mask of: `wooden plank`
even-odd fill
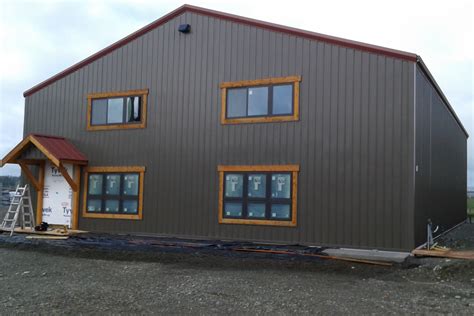
[[[73,191],[72,212],[72,220],[71,227],[72,229],[76,229],[78,228],[78,224],[79,204],[79,190],[75,191]],[[80,174],[81,176],[80,166],[76,165],[75,167],[74,165],[74,175],[75,181],[78,185],[79,188],[80,182]]]
[[[147,89],[139,89],[141,90],[137,90],[117,91],[105,92],[95,93],[91,93],[87,95],[88,100],[89,99],[110,98],[122,97],[135,96],[147,95],[150,91]]]
[[[86,172],[92,173],[99,172],[97,173],[104,172],[102,173],[111,172],[144,172],[146,167],[142,166],[97,166],[95,167],[88,167],[86,168]]]
[[[271,171],[284,171],[288,172],[299,171],[301,166],[297,165],[219,165],[218,167],[218,171],[243,171],[241,172],[250,171],[262,172]]]
[[[461,259],[474,260],[474,251],[457,251],[448,249],[446,250],[431,250],[417,249],[412,251],[412,253],[416,256],[422,256],[437,257],[448,258]]]
[[[19,162],[20,167],[23,172],[27,177],[37,191],[43,190],[39,182],[38,181],[31,172],[31,171],[28,166],[24,163],[23,162]]]
[[[19,227],[18,227],[13,231],[16,233],[30,234],[41,235],[62,236],[67,236],[75,234],[86,233],[87,233],[87,231],[77,230],[67,230],[66,232],[62,229],[57,229],[45,231],[36,231],[28,229],[23,229]],[[0,229],[1,230],[3,231],[10,232],[10,230],[4,230]]]
[[[11,163],[14,159],[18,157],[24,148],[29,144],[31,140],[31,136],[29,136],[25,138],[6,155],[0,162],[0,167],[2,167],[7,163]]]
[[[40,164],[39,173],[39,181],[41,189],[37,193],[36,215],[36,225],[39,225],[42,221],[43,198],[44,183],[45,167],[45,163],[44,161]]]
[[[273,84],[277,84],[297,82],[301,81],[301,76],[288,76],[286,77],[277,77],[260,79],[252,80],[248,80],[229,82],[224,82],[220,84],[220,88],[229,88],[242,87],[255,86]]]
[[[224,117],[221,121],[222,125],[229,124],[235,124],[258,123],[262,123],[279,122],[283,122],[298,121],[299,119],[300,118],[296,115],[297,111],[295,106],[295,114],[293,115],[277,116],[255,117],[233,118],[225,118],[225,114],[224,112]]]
[[[58,167],[58,169],[71,187],[74,192],[78,191],[78,186],[70,176],[67,171],[61,163]]]

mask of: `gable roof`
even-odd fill
[[[190,12],[225,20],[256,27],[273,31],[324,42],[369,52],[388,56],[413,62],[417,62],[417,55],[412,53],[402,51],[364,43],[341,38],[303,30],[235,15],[222,12],[185,4],[135,32],[92,55],[27,90],[23,93],[24,97],[28,96],[85,66],[123,46],[185,12]]]
[[[264,29],[328,43],[354,49],[382,55],[417,63],[432,83],[435,89],[446,104],[447,107],[466,136],[470,137],[451,105],[420,56],[416,54],[361,42],[341,38],[272,23],[231,14],[199,7],[186,4],[180,7],[149,24],[135,32],[77,63],[40,83],[27,90],[22,94],[26,97],[63,78],[70,74],[134,40],[185,12],[192,12],[198,14],[256,27]]]
[[[73,145],[69,141],[63,137],[37,134],[31,134],[26,137],[0,161],[0,168],[7,163],[16,163],[16,158],[32,144],[34,146],[46,156],[54,165],[59,166],[62,161],[73,162],[77,164],[87,164],[88,161],[85,155],[83,154]]]

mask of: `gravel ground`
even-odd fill
[[[150,314],[154,313],[171,314],[260,314],[266,313],[285,314],[439,314],[474,315],[474,261],[455,260],[431,258],[419,259],[413,258],[403,266],[385,267],[341,262],[330,260],[301,260],[282,256],[254,255],[247,254],[227,256],[197,252],[189,253],[110,251],[102,249],[61,247],[40,242],[33,244],[3,242],[0,238],[0,314]],[[474,225],[465,225],[460,228],[468,237],[474,235]],[[456,229],[452,236],[461,231]]]

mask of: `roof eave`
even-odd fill
[[[427,77],[430,81],[440,96],[447,106],[448,109],[453,116],[456,121],[461,129],[463,131],[467,138],[469,138],[469,135],[455,111],[451,105],[449,101],[439,86],[431,73],[421,57],[421,56],[417,55],[417,64],[421,66],[420,67],[423,72]]]

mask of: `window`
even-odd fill
[[[235,82],[225,82],[220,85],[222,90],[221,119],[221,124],[248,123],[290,121],[297,121],[299,118],[299,83],[302,77],[296,76],[291,77],[275,78]]]
[[[83,217],[102,218],[131,219],[142,219],[143,189],[143,181],[145,167],[90,167],[86,170],[84,186]]]
[[[87,130],[93,130],[123,129],[128,128],[144,128],[146,123],[146,111],[148,90],[134,90],[130,91],[106,93],[88,94],[88,119]]]
[[[299,165],[272,165],[268,166],[218,166],[219,178],[219,223],[226,224],[243,224],[262,225],[285,226],[296,226],[297,200],[297,178],[299,169]]]

